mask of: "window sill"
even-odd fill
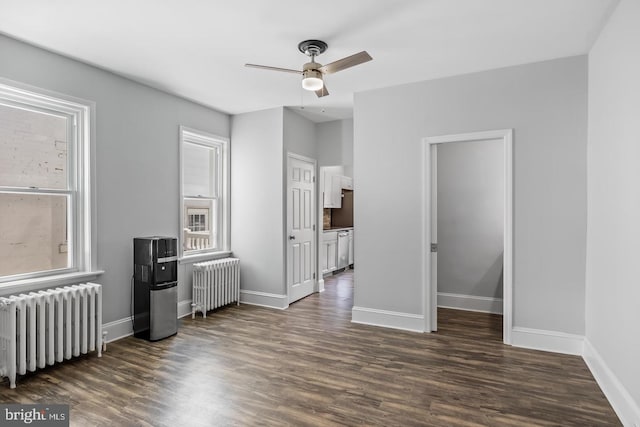
[[[232,255],[232,251],[221,251],[217,252],[201,253],[190,255],[185,255],[179,259],[179,264],[190,264],[198,262],[205,261],[227,258]]]
[[[69,285],[94,280],[105,272],[101,270],[96,271],[78,272],[27,279],[16,281],[8,282],[0,284],[0,296],[6,296],[21,293],[61,286]]]

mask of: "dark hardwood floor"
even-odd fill
[[[483,341],[503,342],[502,315],[492,314],[441,308],[438,308],[438,334],[478,340]]]
[[[327,279],[325,293],[312,295],[282,311],[246,305],[226,307],[211,313],[207,318],[183,319],[177,336],[153,344],[131,337],[110,344],[102,359],[90,355],[19,378],[17,389],[10,390],[6,381],[0,385],[1,403],[68,403],[71,408],[71,426],[283,426],[379,425],[388,426],[596,426],[621,425],[581,358],[503,346],[495,331],[482,331],[482,321],[473,323],[475,332],[471,332],[460,314],[442,311],[441,320],[450,315],[457,321],[443,321],[438,334],[419,334],[350,323],[353,291],[352,270]]]

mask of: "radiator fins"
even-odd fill
[[[192,318],[195,318],[196,311],[200,311],[206,319],[206,312],[229,304],[235,302],[239,305],[240,295],[240,282],[239,259],[235,258],[227,258],[223,259],[198,263],[193,264],[193,291]]]
[[[102,290],[99,284],[87,283],[0,298],[0,377],[4,376],[9,378],[11,388],[15,388],[16,375],[34,371],[92,351],[97,351],[100,358],[102,349]]]

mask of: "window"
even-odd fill
[[[187,256],[202,253],[229,251],[228,242],[228,159],[229,155],[227,139],[182,127],[180,131],[181,147],[181,182],[182,200],[181,207],[182,241],[181,243],[183,254]]]
[[[209,229],[208,223],[209,209],[203,209],[187,208],[188,220],[188,228],[192,231],[205,231]]]
[[[90,178],[90,119],[91,105],[33,90],[5,84],[3,79],[0,83],[0,260],[0,284],[91,270]]]

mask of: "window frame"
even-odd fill
[[[230,172],[229,168],[230,162],[230,147],[229,138],[224,137],[184,126],[179,127],[179,174],[180,180],[179,185],[180,189],[179,248],[180,259],[191,261],[218,255],[222,256],[230,253],[230,229],[229,225],[230,209]],[[216,192],[217,196],[212,198],[204,197],[200,198],[185,194],[184,187],[185,182],[184,153],[185,144],[192,144],[211,149],[219,149],[216,164],[216,175],[215,180],[217,184]],[[208,220],[211,226],[212,218],[217,218],[216,225],[216,235],[219,241],[219,247],[213,248],[198,249],[186,251],[184,247],[184,232],[186,216],[185,199],[213,200],[217,208],[217,212],[210,212]]]
[[[72,250],[71,267],[4,276],[0,276],[0,293],[4,294],[35,289],[45,286],[56,286],[94,279],[104,271],[95,270],[96,264],[96,242],[95,183],[93,179],[94,164],[93,149],[95,138],[95,103],[85,100],[6,79],[0,77],[0,103],[11,107],[69,117],[71,119],[68,146],[68,189],[58,192],[45,189],[29,189],[22,187],[0,187],[4,191],[11,193],[50,194],[62,194],[67,193],[70,198],[67,225],[72,231],[68,243]]]

